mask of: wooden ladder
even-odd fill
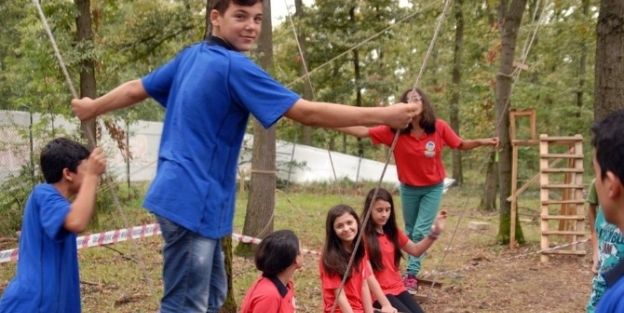
[[[585,236],[585,220],[583,186],[583,137],[579,135],[568,137],[552,137],[542,134],[539,139],[540,153],[540,189],[541,211],[541,251],[550,248],[549,236],[558,236],[570,243],[582,240]],[[541,255],[541,262],[548,262],[551,254],[577,255],[581,256],[586,254],[583,248],[575,244],[569,247],[550,251],[543,251]],[[549,213],[554,205],[559,206],[559,212],[556,216]],[[555,167],[553,160],[567,160],[567,162],[557,162],[564,166]],[[559,221],[557,230],[549,227],[556,227],[549,221]],[[563,153],[553,151],[560,150],[562,146],[569,149]]]

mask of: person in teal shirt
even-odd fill
[[[586,307],[586,313],[594,313],[599,302],[608,287],[605,278],[605,273],[612,269],[622,260],[624,260],[624,238],[619,228],[615,225],[606,222],[605,218],[599,203],[595,188],[595,183],[593,180],[586,200],[589,204],[589,208],[590,226],[592,226],[592,251],[593,261],[592,270],[595,274],[592,283],[592,291]],[[592,220],[595,216],[595,221]]]

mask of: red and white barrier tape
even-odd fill
[[[125,241],[132,239],[139,239],[160,234],[161,232],[159,225],[155,223],[123,229],[85,235],[77,238],[77,248],[81,249],[89,247],[100,246]],[[12,262],[18,259],[18,248],[0,251],[0,263]],[[232,237],[234,241],[245,243],[259,244],[261,239],[233,233]],[[305,254],[320,255],[320,252],[304,249],[302,250]]]

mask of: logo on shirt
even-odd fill
[[[425,156],[431,158],[435,156],[435,143],[432,141],[428,141],[425,146]]]

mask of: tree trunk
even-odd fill
[[[453,82],[452,94],[450,102],[450,117],[449,119],[451,128],[460,136],[459,106],[461,83],[461,67],[463,47],[464,27],[463,12],[462,5],[464,0],[457,0],[454,7],[455,11],[456,24],[454,52],[454,59],[452,73],[452,84]],[[461,151],[455,148],[452,152],[452,176],[455,180],[457,185],[462,185],[463,181],[462,162]]]
[[[82,47],[93,48],[93,39],[92,24],[90,6],[90,0],[74,0],[78,10],[78,15],[76,19],[77,33],[76,41]],[[94,63],[93,57],[82,58],[80,70],[80,97],[88,97],[93,99],[97,97],[97,93]],[[82,138],[87,140],[90,150],[96,146],[96,134],[95,119],[81,122]]]
[[[583,106],[584,91],[586,80],[587,57],[588,51],[587,39],[585,36],[581,36],[580,50],[579,66],[578,83],[576,95],[576,100],[577,110],[575,116],[579,121],[579,123],[582,122],[581,118],[581,114]],[[585,21],[588,17],[589,9],[589,0],[582,0],[582,12],[583,18]]]
[[[297,36],[299,40],[298,44],[300,45],[301,51],[301,63],[300,71],[301,75],[308,75],[308,70],[306,67],[307,58],[306,55],[306,43],[305,39],[307,35],[305,32],[305,27],[300,27],[302,28],[297,29]],[[312,127],[301,124],[302,136],[302,144],[312,146]],[[302,96],[304,99],[315,100],[313,94],[313,89],[311,83],[311,78],[307,77],[304,81],[303,90]],[[304,17],[304,11],[303,0],[295,0],[295,16],[298,20]]]
[[[356,100],[356,106],[361,107],[362,105],[362,98],[360,82],[361,82],[361,74],[359,58],[359,49],[353,49],[352,53],[353,57],[354,75],[354,80]],[[349,12],[350,20],[351,25],[354,30],[358,27],[355,15],[357,8],[356,6],[352,6]],[[364,143],[362,138],[357,137],[357,155],[362,158],[364,151]]]
[[[234,298],[232,273],[233,269],[233,255],[232,248],[233,250],[232,240],[232,236],[226,236],[221,239],[222,248],[224,255],[224,260],[227,277],[227,286],[228,290],[226,300],[223,306],[220,311],[220,313],[237,313],[237,306],[235,298]]]
[[[509,108],[511,104],[510,99],[513,80],[512,76],[513,70],[513,64],[518,32],[527,0],[512,0],[508,11],[507,8],[507,1],[502,0],[500,8],[499,22],[501,26],[501,30],[502,48],[500,58],[500,65],[498,73],[496,77],[496,110],[497,132],[500,139],[499,162],[498,166],[499,174],[499,187],[500,221],[498,237],[499,244],[508,244],[510,239],[510,204],[507,200],[511,192],[511,147],[509,129]],[[516,223],[516,239],[518,243],[524,243],[524,239],[520,225],[520,223]]]
[[[479,207],[483,210],[490,212],[496,211],[497,206],[496,197],[498,193],[498,186],[499,182],[498,177],[498,164],[496,158],[496,151],[492,151],[487,165],[486,172],[486,179],[484,184],[484,188],[483,195],[480,202]]]
[[[601,0],[596,32],[597,36],[596,51],[594,105],[594,116],[595,120],[600,120],[608,114],[624,107],[624,69],[624,62],[621,61],[624,57],[624,1],[618,0]]]
[[[253,119],[254,136],[252,156],[252,162],[251,183],[243,231],[243,235],[262,238],[273,232],[273,214],[275,203],[276,175],[276,132],[274,126],[265,130],[259,122]],[[260,64],[266,70],[271,67],[273,58],[270,7],[270,1],[263,1],[264,11],[262,30],[258,43],[257,53],[260,54]],[[235,250],[236,255],[247,256],[252,256],[255,248],[252,244],[240,243]]]

